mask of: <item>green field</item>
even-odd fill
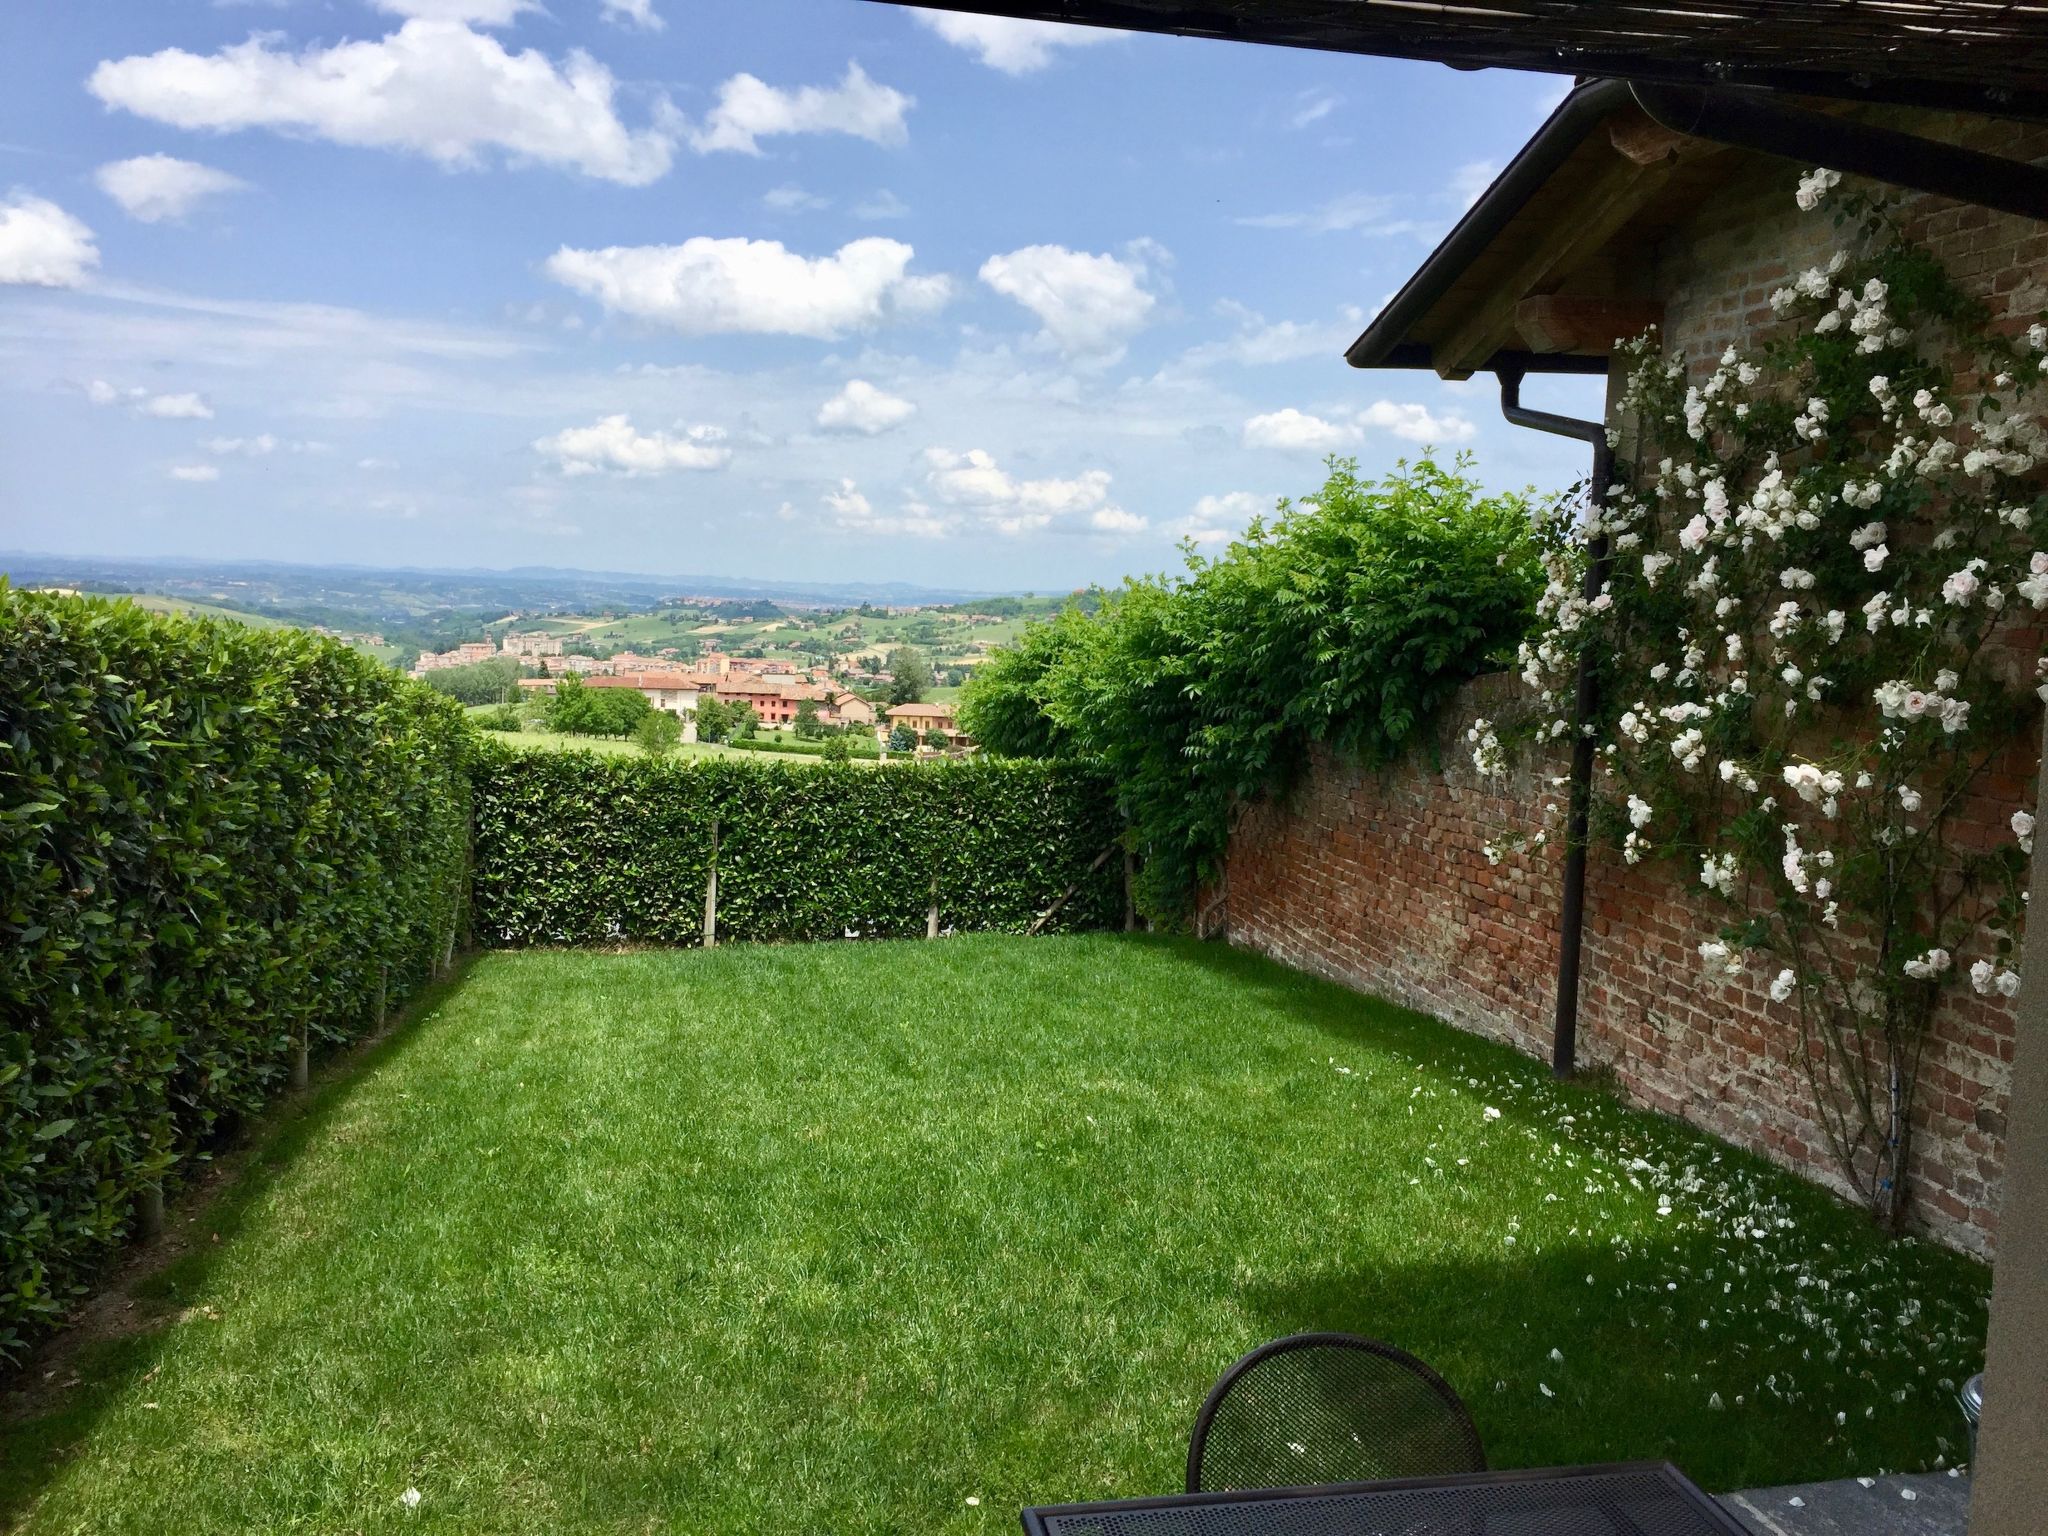
[[[1021,1504],[1175,1490],[1191,1417],[1214,1376],[1253,1343],[1305,1328],[1357,1329],[1418,1352],[1465,1395],[1497,1468],[1668,1456],[1710,1489],[1933,1466],[1965,1447],[1952,1386],[1981,1365],[1988,1272],[1941,1250],[1881,1238],[1860,1215],[1780,1170],[1436,1023],[1214,944],[1102,935],[485,956],[429,1013],[334,1078],[257,1150],[246,1178],[212,1210],[171,1213],[191,1250],[108,1312],[129,1331],[79,1350],[0,1439],[0,1506],[23,1532],[1013,1532]]]
[[[555,615],[489,626],[495,638],[509,630],[546,632],[580,640],[602,655],[625,649],[655,655],[664,647],[719,649],[735,653],[758,649],[765,657],[814,664],[825,659],[817,649],[799,649],[793,642],[800,639],[826,643],[836,657],[885,652],[898,644],[914,644],[942,667],[981,653],[980,646],[1013,642],[1030,617],[1053,611],[1066,599],[1033,599],[1027,614],[976,624],[970,611],[923,610],[893,615],[878,611],[789,609],[782,618],[741,622],[721,621],[701,611],[671,608],[613,618],[583,615]]]

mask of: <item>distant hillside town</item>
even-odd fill
[[[893,703],[875,702],[845,684],[849,675],[871,691],[895,688],[901,680],[884,666],[835,674],[831,664],[803,666],[786,659],[702,650],[685,662],[672,647],[650,655],[623,649],[605,657],[567,652],[561,634],[508,631],[499,642],[465,642],[445,651],[420,654],[410,671],[416,679],[493,662],[515,664],[521,669],[515,683],[522,697],[552,697],[562,679],[574,675],[585,689],[638,691],[653,709],[675,715],[683,724],[684,741],[697,741],[696,718],[702,702],[713,699],[728,709],[747,708],[761,725],[778,730],[803,721],[832,729],[869,728],[884,734],[906,729],[931,748],[965,750],[973,744],[958,728],[955,705],[906,696]],[[921,694],[929,684],[920,678],[906,693]]]

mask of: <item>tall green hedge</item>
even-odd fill
[[[62,1312],[102,1254],[129,1229],[138,1191],[171,1180],[229,1119],[254,1109],[287,1078],[294,1040],[339,1041],[371,1026],[381,983],[392,1006],[423,981],[464,917],[472,737],[457,705],[336,643],[291,630],[262,631],[154,615],[127,604],[18,592],[0,584],[0,1359],[15,1352],[30,1329]]]
[[[694,943],[701,941],[704,899],[717,829],[718,936],[742,941],[923,936],[935,893],[943,928],[1022,931],[1076,885],[1045,928],[1059,932],[1102,927],[1122,919],[1122,864],[1115,856],[1095,861],[1118,840],[1121,825],[1107,781],[1094,769],[1070,764],[963,762],[889,768],[719,760],[673,761],[486,750],[478,760],[476,780],[475,929],[481,942],[496,944]]]

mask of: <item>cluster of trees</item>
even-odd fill
[[[558,681],[546,715],[549,728],[559,733],[577,735],[632,736],[653,709],[646,696],[634,688],[587,688],[580,676],[570,672]]]
[[[714,743],[752,739],[761,723],[758,714],[750,704],[722,701],[704,694],[699,700],[695,716],[699,741]]]
[[[426,673],[423,680],[432,688],[453,698],[465,705],[497,703],[516,696],[522,669],[518,659],[501,657],[458,667],[442,669]]]
[[[1462,457],[1447,467],[1427,457],[1376,482],[1358,477],[1355,461],[1331,459],[1327,481],[1311,500],[1279,503],[1273,520],[1256,519],[1243,538],[1213,560],[1190,553],[1185,575],[1130,580],[1089,615],[1077,605],[1026,628],[1018,643],[975,670],[962,699],[961,723],[988,751],[1009,756],[1089,759],[1110,769],[1142,866],[1139,899],[1156,918],[1177,919],[1220,862],[1234,809],[1248,798],[1285,786],[1319,742],[1372,763],[1386,762],[1412,742],[1463,681],[1506,662],[1530,627],[1544,578],[1534,520],[1541,507],[1525,494],[1487,495]]]

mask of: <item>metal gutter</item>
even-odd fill
[[[1564,865],[1560,899],[1560,926],[1552,1057],[1553,1076],[1562,1079],[1574,1075],[1594,743],[1585,729],[1597,703],[1594,659],[1582,649],[1576,671]],[[1604,509],[1613,469],[1605,422],[1569,417],[1521,405],[1522,372],[1505,368],[1498,373],[1503,416],[1513,425],[1583,440],[1593,448],[1589,502],[1596,511]],[[1610,567],[1609,541],[1604,529],[1590,541],[1581,595],[1589,602],[1606,586]]]

